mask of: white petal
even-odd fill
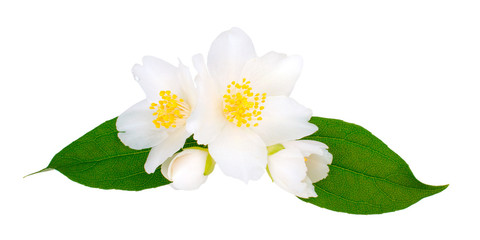
[[[175,131],[170,132],[167,138],[162,142],[158,145],[154,146],[151,150],[148,156],[144,167],[147,173],[153,173],[166,159],[170,157],[176,152],[184,146],[186,140],[190,134],[186,132],[184,128],[180,128]]]
[[[143,149],[155,146],[162,142],[167,136],[166,132],[162,129],[156,127],[152,121],[156,118],[152,115],[153,111],[149,109],[150,103],[146,100],[144,100],[132,106],[119,116],[116,123],[117,129],[119,131],[118,136],[125,145],[133,149]]]
[[[205,182],[207,178],[204,174],[207,156],[208,154],[207,150],[191,149],[186,149],[181,152],[176,154],[163,163],[161,169],[164,176],[171,181],[172,181],[171,186],[176,189],[185,190],[192,190],[196,189]]]
[[[312,114],[311,110],[306,108],[290,98],[283,96],[277,96],[273,97],[267,97],[265,104],[265,108],[262,112],[261,117],[264,119],[258,121],[259,125],[252,128],[262,139],[265,143],[268,146],[283,142],[302,138],[311,134],[318,130],[317,126],[308,122]]]
[[[298,195],[296,196],[303,198],[318,197],[317,192],[316,194],[315,189],[313,185],[311,180],[310,180],[308,176],[304,181],[306,185],[305,189],[300,193],[295,195]],[[308,175],[308,170],[307,172],[307,177]]]
[[[221,33],[213,42],[210,49],[207,62],[209,71],[214,79],[223,83],[222,85],[226,86],[228,82],[235,81],[241,81],[241,72],[245,64],[248,60],[256,57],[256,55],[252,41],[243,31],[237,28],[231,28],[233,29]]]
[[[301,56],[287,56],[287,55],[274,52],[271,52],[261,57],[253,59],[247,62],[243,70],[242,78],[243,77],[252,82],[252,87],[258,92],[263,93],[267,93],[267,96],[289,96],[301,72],[303,62]]]
[[[317,182],[327,177],[329,170],[329,168],[327,164],[331,164],[333,155],[326,150],[323,151],[325,152],[321,155],[313,154],[308,157],[306,163],[308,169],[307,174],[307,175],[310,179],[313,182]]]
[[[172,181],[172,179],[170,175],[170,166],[172,161],[177,155],[181,153],[182,152],[179,152],[166,159],[161,165],[161,172],[164,177],[170,181]]]
[[[275,183],[282,188],[287,191],[300,197],[306,198],[311,197],[316,197],[316,194],[310,180],[307,176],[307,167],[303,155],[297,149],[284,149],[268,157],[268,167],[271,175]]]
[[[195,107],[197,98],[196,93],[196,91],[193,80],[188,68],[182,63],[180,61],[178,69],[179,75],[179,82],[182,93],[179,93],[179,97],[180,95],[184,95],[182,96],[186,102],[190,107],[191,110]]]
[[[248,182],[250,180],[257,180],[262,176],[266,168],[267,156],[267,152],[265,144],[263,142],[257,135],[247,128],[239,127],[229,123],[230,124],[226,124],[222,132],[215,141],[209,144],[209,152],[218,165],[226,175]]]
[[[180,80],[179,69],[169,63],[157,58],[149,56],[145,56],[143,59],[143,66],[137,64],[132,68],[132,72],[135,78],[139,83],[146,95],[147,99],[154,102],[158,100],[160,91],[165,90],[170,90],[174,94],[178,95],[180,98],[184,98],[180,85]]]
[[[299,140],[295,141],[288,141],[281,144],[286,148],[295,148],[299,150],[302,154],[303,156],[307,157],[311,155],[312,154],[323,155],[326,150],[328,147],[327,145],[321,142],[312,140]]]
[[[215,140],[215,139],[220,133],[227,121],[223,115],[222,108],[223,110],[223,100],[220,96],[217,84],[212,79],[209,75],[202,57],[198,55],[193,58],[194,64],[199,74],[196,79],[198,92],[198,103],[187,121],[187,131],[194,133],[194,137],[198,142],[200,144],[208,144]]]

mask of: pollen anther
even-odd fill
[[[177,127],[179,121],[184,121],[188,116],[190,111],[189,107],[185,102],[185,101],[174,94],[171,94],[171,91],[160,91],[159,96],[160,94],[161,100],[157,103],[151,103],[150,108],[151,109],[156,111],[152,114],[157,117],[152,121],[156,128],[164,127],[168,129],[168,128],[172,127],[173,128]]]
[[[261,103],[264,103],[266,98],[266,93],[261,94],[252,92],[253,89],[250,86],[250,82],[243,78],[241,82],[232,81],[227,87],[227,93],[223,96],[224,104],[224,108],[223,112],[225,116],[228,121],[233,123],[237,126],[240,127],[244,126],[248,127],[252,126],[251,121],[254,121],[253,125],[254,127],[258,126],[258,121],[262,120],[261,113],[258,109],[263,110],[264,108]]]

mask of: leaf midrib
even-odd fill
[[[78,163],[67,165],[62,165],[58,167],[65,167],[78,165],[92,163],[103,161],[114,158],[118,157],[122,157],[134,155],[142,154],[151,150],[149,149],[145,149],[147,150],[140,150],[135,152],[109,156],[110,157],[101,158],[97,160],[91,161],[83,161],[80,159],[75,157],[65,156],[58,156],[58,158],[68,159],[72,159],[77,161]]]

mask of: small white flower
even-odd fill
[[[161,166],[161,173],[169,180],[173,182],[169,185],[172,187],[179,190],[193,190],[198,188],[206,181],[207,177],[213,170],[215,162],[208,155],[207,149],[197,148],[188,148],[174,155],[166,160]]]
[[[279,186],[285,190],[297,196],[302,198],[317,197],[313,184],[327,177],[329,171],[328,164],[331,164],[333,156],[327,151],[328,147],[321,142],[308,140],[299,140],[297,141],[289,141],[281,144],[285,148],[274,153],[268,157],[268,170],[273,181]]]
[[[194,138],[201,144],[208,144],[210,153],[225,174],[246,181],[259,179],[265,171],[267,160],[266,146],[297,139],[314,133],[318,128],[307,121],[311,118],[312,112],[292,99],[288,97],[292,90],[301,70],[303,60],[298,56],[288,56],[274,52],[270,52],[261,57],[257,57],[251,40],[244,32],[236,27],[219,35],[212,44],[208,56],[208,60],[206,65],[201,55],[194,56],[193,61],[198,73],[196,80],[198,89],[198,106],[187,121],[187,129],[194,134]]]
[[[186,121],[195,105],[196,98],[194,85],[190,74],[187,68],[181,63],[176,67],[160,59],[148,56],[143,58],[143,65],[135,65],[132,70],[135,78],[143,89],[146,95],[146,99],[134,105],[128,109],[118,117],[116,125],[119,132],[118,136],[125,145],[133,149],[141,149],[152,148],[149,154],[144,167],[147,173],[152,173],[169,157],[182,148],[186,140],[191,134],[186,131],[185,127]]]

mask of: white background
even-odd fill
[[[1,162],[0,239],[362,239],[474,239],[479,237],[479,134],[480,28],[479,5],[477,1],[234,1],[116,1],[2,1],[0,5]],[[153,55],[176,64],[178,58],[191,67],[191,55],[198,53],[206,54],[213,39],[221,32],[235,26],[242,28],[253,40],[259,56],[272,50],[304,56],[304,69],[292,96],[313,110],[314,115],[341,119],[358,124],[370,130],[406,160],[419,180],[432,185],[450,184],[450,188],[439,194],[425,199],[405,210],[381,215],[361,216],[334,212],[302,202],[271,183],[267,176],[248,185],[223,175],[218,168],[199,190],[187,192],[164,187],[138,192],[108,191],[82,186],[53,171],[22,179],[25,174],[44,168],[58,151],[105,120],[113,118],[144,97],[131,74],[131,67],[145,55]]]

